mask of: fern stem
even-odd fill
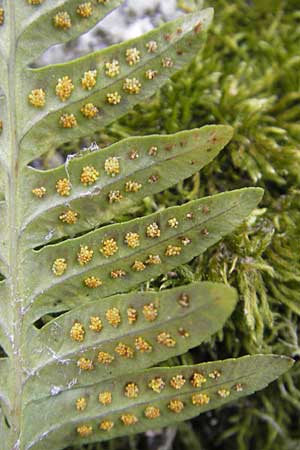
[[[11,380],[13,384],[11,404],[11,443],[8,443],[8,448],[12,448],[12,450],[20,450],[20,444],[21,413],[22,383],[21,328],[22,319],[21,300],[19,294],[18,251],[17,212],[17,188],[16,184],[18,179],[18,145],[16,123],[16,94],[15,90],[16,84],[16,26],[15,7],[14,2],[9,2],[10,32],[10,52],[8,66],[8,109],[9,113],[10,147],[11,151],[10,158],[8,187],[7,187],[9,231],[9,279],[10,295],[9,304],[13,310],[12,313],[13,318],[12,339],[12,362],[13,376]]]

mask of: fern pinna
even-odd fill
[[[122,2],[115,0],[97,0],[81,3],[77,0],[0,0],[0,95],[1,117],[0,156],[1,169],[0,288],[0,341],[3,351],[0,367],[1,393],[1,450],[56,450],[69,445],[110,439],[119,435],[135,433],[186,419],[262,388],[288,368],[291,363],[287,358],[271,355],[259,355],[181,367],[154,366],[197,345],[221,328],[235,306],[237,293],[231,288],[217,283],[199,282],[158,292],[139,289],[141,284],[199,255],[242,222],[262,198],[262,190],[249,188],[220,194],[161,211],[126,222],[111,222],[146,197],[167,188],[190,176],[212,160],[231,138],[232,130],[227,126],[209,126],[168,136],[132,137],[105,148],[78,154],[56,169],[43,171],[32,168],[33,160],[67,142],[73,142],[113,122],[135,105],[155,93],[172,75],[189,62],[203,44],[212,19],[211,9],[184,16],[141,37],[94,53],[68,63],[32,68],[36,58],[51,45],[68,41],[83,33]],[[47,315],[50,319],[40,328],[35,324]]]

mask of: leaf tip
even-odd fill
[[[201,11],[202,12],[205,19],[204,21],[204,25],[206,30],[210,28],[211,25],[214,18],[214,9],[212,6]]]
[[[253,208],[254,208],[259,204],[262,199],[264,195],[264,189],[259,187],[246,187],[248,188],[241,189],[241,193],[248,197],[248,204]]]

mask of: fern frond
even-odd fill
[[[73,0],[3,0],[0,11],[1,63],[0,206],[0,341],[3,357],[0,361],[0,429],[2,450],[60,449],[71,443],[91,442],[140,431],[185,419],[262,388],[290,367],[290,359],[270,355],[249,357],[186,367],[148,368],[198,345],[222,327],[234,308],[237,299],[234,289],[220,284],[203,282],[158,292],[139,292],[139,285],[199,255],[243,222],[260,201],[263,190],[250,188],[227,192],[156,212],[148,216],[121,223],[118,217],[145,197],[161,191],[192,175],[210,162],[230,140],[233,130],[227,126],[209,126],[170,136],[154,136],[129,138],[103,149],[78,154],[56,169],[42,172],[31,167],[34,159],[62,144],[87,136],[113,122],[142,100],[149,98],[175,73],[189,62],[203,44],[212,19],[212,10],[208,9],[181,17],[143,36],[67,63],[34,68],[35,59],[51,45],[68,41],[86,31],[121,2],[117,0],[93,0],[83,3]]]

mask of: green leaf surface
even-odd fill
[[[263,191],[258,188],[246,188],[240,190],[228,192],[190,202],[182,206],[169,208],[142,218],[119,224],[109,225],[78,238],[47,246],[38,251],[28,252],[27,256],[31,262],[30,267],[24,259],[26,290],[30,293],[28,308],[35,321],[42,313],[68,310],[81,304],[127,290],[141,282],[152,278],[190,260],[195,256],[200,254],[230,232],[246,218],[261,199]],[[78,255],[83,247],[92,253],[92,259],[81,266]],[[62,259],[66,265],[66,270],[60,277],[53,272],[54,265]],[[129,232],[138,237],[138,245],[134,248],[130,247],[126,241]],[[90,277],[94,277],[102,283],[99,287],[92,289],[85,284]],[[159,236],[150,237],[148,234],[155,223],[160,231]],[[110,256],[105,250],[112,245],[114,253]],[[115,277],[114,272],[123,270],[122,276]],[[151,255],[159,258],[154,264],[150,259]]]
[[[212,20],[212,8],[197,13],[181,17],[154,30],[141,37],[116,45],[65,64],[59,64],[38,69],[23,69],[22,76],[22,91],[30,93],[33,89],[44,89],[46,96],[46,105],[42,108],[36,109],[29,103],[26,95],[19,100],[22,113],[19,118],[19,122],[22,152],[21,157],[22,161],[28,162],[44,153],[50,149],[64,143],[90,134],[114,121],[135,105],[153,94],[175,73],[191,60],[192,55],[197,53],[205,41],[206,37],[206,32]],[[55,95],[57,82],[66,75],[73,81],[74,89],[67,101],[62,101]],[[80,80],[88,70],[98,70],[97,82],[94,88],[90,90],[83,89]],[[123,89],[124,83],[127,78],[140,80],[141,86],[140,92],[136,94],[129,94]],[[114,60],[120,61],[120,74],[113,78],[105,75],[105,64]],[[77,126],[70,128],[61,128],[60,119],[63,114],[73,114],[76,118]],[[94,118],[88,119],[82,115],[81,110],[87,103],[91,103],[98,108],[99,112]],[[135,49],[140,52],[139,61],[131,66],[126,60],[126,51],[130,49]],[[119,104],[112,105],[107,103],[107,94],[117,92],[122,96]],[[146,44],[154,40],[159,48],[154,52],[148,52]],[[157,71],[157,75],[150,80],[145,77],[146,70]],[[43,135],[43,144],[41,147],[39,136]]]
[[[263,388],[292,366],[292,359],[274,355],[255,355],[239,358],[193,365],[168,368],[159,367],[99,383],[89,388],[72,389],[54,397],[41,400],[28,405],[26,409],[28,419],[24,426],[25,449],[46,450],[55,448],[60,449],[64,447],[66,442],[73,442],[79,444],[110,439],[115,437],[167,426],[175,422],[189,419],[201,413],[224,405]],[[152,379],[161,378],[165,385],[160,393],[155,392],[148,386]],[[136,398],[129,398],[124,394],[128,383],[134,383],[138,388],[138,394]],[[104,405],[99,402],[99,393],[110,392],[113,396],[110,404]],[[150,419],[145,415],[149,406],[157,407],[160,413],[159,417]],[[173,388],[173,377],[180,375],[186,381],[181,388]],[[76,429],[83,426],[91,427],[91,435],[87,437],[81,437]],[[76,401],[83,397],[86,401],[86,408],[83,412],[76,410]],[[137,420],[136,424],[128,425],[123,424],[124,415],[133,415]],[[114,425],[110,431],[103,431],[98,426],[105,421],[111,421]],[[194,373],[203,375],[201,386],[193,387]],[[184,406],[180,412],[175,412],[170,409],[175,399],[177,407]],[[41,415],[41,410],[46,413]]]
[[[48,396],[53,389],[53,379],[61,391],[67,390],[71,379],[76,380],[76,387],[91,385],[95,382],[144,368],[165,360],[175,355],[183,353],[199,344],[221,328],[228,317],[232,312],[237,299],[235,290],[220,284],[202,282],[160,292],[133,293],[114,296],[103,300],[89,303],[55,319],[44,327],[28,346],[28,361],[30,365],[31,376],[27,383],[25,398],[33,399],[43,396]],[[76,341],[71,335],[75,323],[80,323],[84,328],[85,332],[83,341]],[[114,359],[111,364],[106,365],[97,360],[98,351],[109,353]],[[116,350],[120,342],[134,351],[130,357],[121,356]],[[93,370],[86,370],[78,367],[78,362],[81,357],[93,361]],[[91,320],[95,317],[101,320],[101,331],[90,330]],[[157,342],[162,332],[170,334],[170,342]],[[143,352],[136,343],[136,338],[141,338],[147,343]],[[135,315],[132,324],[128,319],[128,312]],[[113,316],[114,322],[110,317],[114,310],[117,317]]]
[[[227,126],[216,126],[212,125],[167,136],[152,136],[128,138],[106,148],[84,153],[69,160],[65,165],[53,170],[40,171],[25,167],[24,176],[27,181],[27,189],[19,193],[22,199],[24,222],[22,226],[22,238],[31,247],[47,244],[66,235],[74,235],[85,230],[89,230],[109,221],[116,216],[128,211],[130,207],[140,202],[146,196],[159,192],[188,177],[213,160],[232,137],[232,128]],[[81,181],[82,173],[85,167],[94,167],[100,176],[93,184],[85,186]],[[62,179],[68,179],[72,187],[69,196],[65,197],[58,194],[56,190],[56,182]],[[65,212],[70,210],[76,213],[76,223],[64,223],[60,218]],[[107,173],[105,168],[111,158],[117,158],[117,173]],[[32,190],[42,185],[48,193],[41,199],[36,197],[32,194]],[[109,194],[114,191],[119,191],[122,197],[121,201],[109,202]],[[152,181],[154,175],[156,181]]]

